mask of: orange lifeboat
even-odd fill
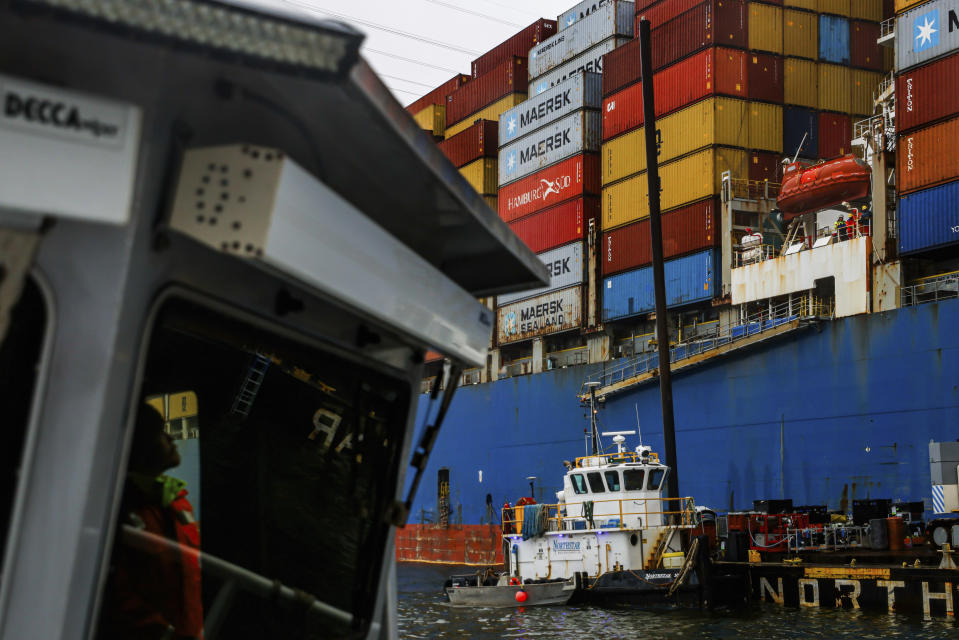
[[[852,155],[847,155],[841,158],[813,165],[801,162],[793,162],[785,167],[777,204],[787,220],[803,214],[837,205],[845,201],[865,200],[869,195],[871,171],[866,163]]]

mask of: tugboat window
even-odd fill
[[[650,471],[648,485],[648,490],[658,490],[665,474],[665,469],[654,469]]]
[[[605,476],[607,485],[610,491],[620,491],[619,471],[606,471]]]
[[[41,290],[31,278],[26,280],[20,298],[12,309],[7,332],[0,345],[0,413],[3,417],[4,428],[0,431],[0,541],[0,569],[2,569],[3,555],[18,480],[20,476],[23,448],[31,415],[32,402],[39,369],[47,321],[47,313]]]
[[[582,475],[578,474],[572,474],[570,477],[573,488],[576,494],[584,494],[588,492],[585,481]]]
[[[173,300],[160,309],[147,353],[142,389],[132,404],[136,422],[99,622],[99,638],[196,637],[215,638],[324,638],[362,635],[371,618],[389,529],[385,515],[391,501],[411,391],[408,380],[355,361],[345,354],[322,348],[190,303]]]
[[[589,483],[590,489],[592,493],[598,493],[605,492],[605,488],[600,472],[592,472],[587,475]]]
[[[628,469],[623,471],[623,476],[625,488],[626,491],[636,491],[643,490],[644,487],[645,471],[641,469]]]

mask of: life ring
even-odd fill
[[[516,586],[520,584],[520,582],[518,578],[514,576],[510,578],[509,584],[512,586]]]

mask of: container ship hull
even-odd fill
[[[753,499],[792,498],[795,504],[823,504],[846,513],[855,499],[886,497],[906,501],[924,500],[928,513],[932,508],[928,451],[929,440],[956,440],[959,407],[959,299],[824,322],[792,332],[739,353],[716,357],[673,378],[678,454],[678,466],[680,494],[694,496],[698,503],[721,511],[750,509]],[[586,416],[577,399],[584,379],[603,365],[583,365],[460,388],[433,451],[408,524],[397,536],[397,559],[483,565],[501,562],[500,507],[530,493],[530,481],[536,501],[552,503],[561,475],[560,460],[571,460],[584,451]],[[644,443],[663,449],[659,389],[655,382],[609,397],[598,414],[605,430],[634,429],[638,416]],[[418,407],[421,425],[430,399],[424,395]]]

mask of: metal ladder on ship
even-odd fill
[[[231,414],[247,417],[264,379],[271,362],[270,358],[256,352],[239,391],[235,397],[231,409]]]
[[[797,217],[791,221],[784,241],[780,252],[780,256],[785,255],[787,250],[795,243],[800,236],[804,226],[801,217]]]
[[[646,568],[648,570],[653,570],[659,568],[663,556],[674,534],[679,528],[675,525],[670,525],[663,530],[658,537],[656,549],[649,561]]]

